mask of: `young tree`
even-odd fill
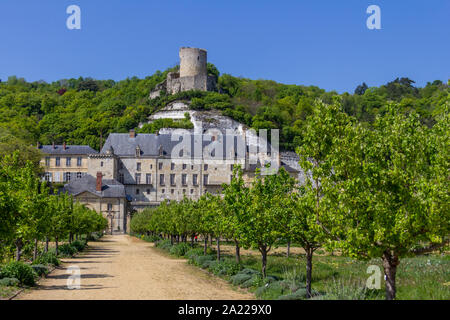
[[[38,241],[42,240],[46,235],[50,226],[49,225],[49,221],[50,213],[48,209],[48,204],[49,190],[45,182],[39,182],[37,179],[36,184],[37,188],[33,197],[35,202],[34,209],[31,213],[31,219],[33,227],[33,233],[32,237],[34,241],[33,260],[37,260],[38,248]]]
[[[67,235],[69,230],[71,213],[71,206],[72,198],[66,194],[62,194],[57,196],[50,196],[50,205],[52,208],[52,215],[50,219],[50,223],[51,227],[50,230],[50,234],[55,240],[56,250],[56,254],[58,254],[58,250],[59,240]]]
[[[1,180],[1,174],[0,177],[0,221],[1,219],[0,228],[0,260],[8,252],[7,248],[10,244],[13,238],[14,234],[12,231],[14,230],[13,225],[15,218],[13,214],[16,210],[15,208],[16,204],[14,200],[11,196],[7,183]]]
[[[330,230],[322,221],[324,215],[333,215],[332,210],[326,201],[326,196],[323,189],[323,182],[333,174],[332,167],[333,153],[340,140],[345,134],[345,127],[351,123],[351,119],[342,111],[339,101],[335,100],[330,106],[319,101],[315,103],[313,114],[306,119],[304,126],[302,143],[296,151],[300,159],[299,163],[303,170],[304,180],[299,194],[295,196],[295,200],[293,216],[290,222],[290,232],[297,242],[301,244],[306,254],[306,278],[307,296],[311,297],[312,265],[313,252],[329,239],[334,238]]]
[[[198,233],[202,235],[204,239],[204,255],[207,255],[208,237],[212,232],[212,227],[214,220],[214,212],[210,211],[208,205],[208,194],[201,196],[194,204],[194,210],[197,210],[200,215],[200,221],[197,229]]]
[[[223,216],[224,208],[224,204],[222,199],[220,195],[214,196],[210,194],[207,194],[207,207],[212,215],[211,226],[211,232],[215,235],[216,239],[217,249],[217,261],[220,261],[221,257],[220,242],[221,237],[223,234],[225,225]]]
[[[241,226],[242,234],[242,242],[244,246],[251,247],[257,247],[261,254],[262,264],[262,276],[266,277],[267,255],[272,247],[283,235],[286,227],[283,223],[283,214],[285,213],[280,206],[280,202],[287,194],[291,192],[294,184],[294,179],[290,177],[284,168],[281,168],[277,174],[262,176],[257,172],[256,178],[253,182],[249,194],[251,203],[245,215],[240,216],[238,222]]]
[[[287,228],[286,230],[290,237],[304,249],[306,257],[306,282],[307,298],[310,298],[312,294],[311,286],[312,282],[312,265],[313,255],[316,250],[321,247],[324,237],[324,233],[320,226],[316,224],[315,203],[315,192],[310,188],[303,186],[300,188],[298,193],[292,193],[282,200],[282,204],[286,207],[286,224]]]
[[[421,124],[417,114],[404,115],[398,112],[394,106],[390,106],[384,116],[379,116],[370,130],[360,125],[348,124],[343,135],[335,146],[332,163],[333,174],[322,180],[323,186],[324,202],[332,209],[321,216],[321,221],[334,236],[336,246],[342,249],[345,254],[361,259],[382,258],[386,282],[386,299],[396,299],[396,271],[402,257],[431,251],[448,243],[450,234],[449,185],[448,175],[449,169],[449,134],[450,130],[448,112],[431,130]]]
[[[235,252],[236,262],[240,264],[240,241],[241,235],[239,221],[242,217],[246,216],[246,211],[249,207],[249,188],[245,187],[244,181],[242,177],[243,172],[239,164],[233,170],[233,176],[229,185],[225,184],[223,185],[224,203],[224,209],[223,216],[225,225],[224,227],[224,231],[227,237],[232,238],[235,244]]]
[[[3,157],[0,167],[0,172],[1,180],[3,181],[9,204],[10,213],[12,218],[10,226],[11,228],[9,234],[12,238],[16,249],[15,260],[19,261],[22,254],[22,249],[26,242],[30,240],[34,233],[32,219],[32,214],[36,208],[36,191],[37,181],[32,163],[28,160],[24,168],[19,165],[19,155],[17,151],[12,154]]]

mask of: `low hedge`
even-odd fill
[[[211,262],[214,261],[215,257],[211,255],[207,255],[203,256],[195,256],[193,260],[193,264],[202,268],[208,268]]]
[[[58,248],[58,252],[63,255],[68,256],[72,256],[76,253],[78,252],[77,248],[68,243],[67,243],[60,245]]]
[[[307,294],[307,290],[305,288],[301,288],[296,291],[292,293],[284,295],[279,296],[278,299],[279,300],[302,300],[306,299]]]
[[[171,250],[169,249],[173,246],[172,245],[170,241],[170,240],[165,239],[167,240],[164,240],[156,241],[155,244],[156,247],[165,250]]]
[[[19,261],[13,261],[1,267],[0,278],[15,278],[19,280],[21,284],[29,286],[33,286],[35,283],[33,268],[29,265],[23,262]]]
[[[11,278],[8,277],[0,279],[0,286],[17,286],[21,283],[20,282],[17,278]]]
[[[185,254],[184,256],[191,261],[193,261],[194,257],[195,257],[203,255],[204,250],[202,249],[204,248],[190,248]]]
[[[156,235],[139,235],[140,239],[148,242],[155,242],[160,241],[163,239],[160,236]]]
[[[90,234],[89,234],[87,238],[88,241],[96,241],[102,237],[103,235],[103,233],[101,232],[94,232]]]
[[[48,265],[59,266],[60,264],[60,260],[59,260],[54,252],[48,251],[50,252],[44,253],[46,252],[42,253],[39,257],[38,255],[37,259],[31,264],[36,265],[34,264]]]
[[[230,279],[230,280],[233,285],[240,285],[249,280],[252,278],[252,275],[239,273],[235,275]]]
[[[191,246],[186,243],[180,243],[172,246],[171,245],[170,251],[169,249],[170,254],[175,255],[179,257],[184,256],[191,248]]]
[[[86,241],[80,240],[76,240],[71,243],[71,246],[75,247],[77,251],[82,251],[86,247],[87,243]]]
[[[47,266],[40,264],[35,264],[31,266],[36,275],[40,277],[49,273],[49,270]]]
[[[233,261],[228,259],[225,259],[220,261],[215,261],[215,263],[211,263],[209,267],[210,270],[213,274],[221,276],[225,275],[230,276],[232,276],[236,274],[240,271],[241,267],[240,265]]]

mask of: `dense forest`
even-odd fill
[[[314,102],[319,99],[325,103],[331,103],[337,96],[346,113],[369,125],[373,122],[377,114],[384,113],[387,105],[393,101],[401,111],[408,112],[413,109],[419,114],[422,122],[432,127],[435,117],[441,113],[444,105],[449,101],[450,93],[449,85],[439,80],[427,83],[423,88],[414,87],[414,81],[407,78],[399,78],[379,87],[369,87],[364,83],[358,86],[353,93],[338,94],[335,90],[328,92],[315,86],[287,85],[268,80],[253,80],[236,77],[226,74],[221,75],[214,65],[208,64],[209,73],[215,75],[218,81],[218,92],[189,91],[174,95],[164,94],[160,97],[152,100],[148,98],[150,91],[165,78],[170,69],[163,72],[158,71],[154,74],[143,79],[132,77],[118,82],[111,80],[96,80],[89,78],[65,79],[49,83],[44,81],[28,82],[22,78],[11,76],[4,82],[0,82],[0,154],[7,154],[20,147],[27,159],[34,159],[37,155],[34,147],[38,141],[42,144],[61,143],[65,141],[69,144],[86,144],[97,149],[111,132],[126,132],[142,123],[146,123],[149,116],[169,102],[177,99],[190,101],[193,109],[215,109],[255,129],[269,128],[279,128],[282,149],[293,150],[301,143],[303,126],[307,116],[312,114]],[[188,118],[178,121],[169,121],[161,120],[143,127],[140,132],[155,132],[162,127],[175,127],[190,128],[192,125]]]

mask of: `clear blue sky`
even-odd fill
[[[208,49],[208,59],[224,73],[256,79],[268,79],[291,84],[315,85],[328,90],[351,91],[364,80],[370,86],[377,86],[402,76],[412,78],[419,87],[437,79],[446,81],[450,76],[450,0],[417,1],[338,0],[228,0],[224,1],[210,0],[68,0],[0,0],[0,79],[5,80],[12,74],[30,81],[43,79],[48,82],[64,78],[88,77],[119,80],[133,76],[144,77],[178,63],[178,50],[182,45]],[[66,9],[71,3],[81,7],[81,30],[68,30],[66,26]],[[366,28],[367,8],[371,3],[381,7],[381,30],[370,30]]]

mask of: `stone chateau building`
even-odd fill
[[[252,160],[245,137],[238,135],[204,135],[190,134],[174,139],[172,134],[137,134],[132,130],[128,133],[114,133],[110,134],[101,150],[97,152],[88,146],[54,145],[45,145],[39,147],[44,154],[41,163],[45,170],[44,179],[56,183],[61,182],[66,183],[61,191],[70,193],[78,201],[108,217],[114,231],[128,231],[130,213],[149,207],[158,206],[163,200],[178,201],[185,196],[194,200],[208,192],[214,194],[221,193],[222,184],[230,183],[234,166],[239,164],[244,170],[244,180],[248,183],[254,178],[256,169],[268,161],[267,155],[254,155]],[[283,167],[293,176],[297,177],[298,171],[278,159],[277,164]]]

